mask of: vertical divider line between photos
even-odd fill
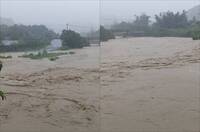
[[[199,71],[196,72],[199,72],[198,81],[199,79],[198,85],[199,83],[199,93],[198,94],[199,98],[198,96],[199,100],[199,107],[198,105],[200,111],[200,109],[200,63],[197,65],[199,65],[198,69]],[[196,51],[200,50],[200,41],[198,47],[199,49]],[[199,129],[198,131],[200,131],[200,125],[199,126],[198,130]],[[200,52],[198,53],[199,55],[200,57]],[[200,118],[200,112],[199,114],[199,118]],[[199,119],[199,124],[200,124],[200,120]],[[200,0],[198,0],[199,2],[200,4]],[[199,10],[199,12],[200,12],[200,11]]]
[[[198,105],[199,105],[198,107],[200,111],[200,63],[198,65],[198,69],[197,70],[199,71],[197,71],[199,74],[198,79],[199,83],[198,81],[199,88],[198,93],[199,98],[198,96],[199,101]],[[197,51],[200,50],[200,40],[199,42]],[[200,131],[200,125],[198,127],[199,130],[197,131]],[[198,52],[199,57],[200,56],[200,52]],[[200,123],[200,120],[198,120],[199,124],[198,122],[199,125]],[[199,118],[200,118],[200,112],[199,114]],[[199,2],[200,4],[200,0],[198,0]],[[199,12],[200,12],[200,11],[199,10]],[[198,41],[198,40],[197,39],[197,41]]]
[[[102,86],[101,85],[101,63],[102,59],[101,61],[102,57],[102,51],[101,46],[100,33],[101,19],[101,8],[102,4],[101,6],[101,0],[98,0],[99,8],[99,24],[98,22],[99,26],[99,43],[98,41],[99,47],[99,96],[98,94],[99,98],[99,109],[98,107],[99,111],[99,114],[98,112],[99,118],[99,127],[98,125],[99,130],[97,131],[101,132],[101,125],[102,121],[101,116],[101,94],[102,96],[101,90]]]

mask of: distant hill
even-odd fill
[[[194,16],[197,20],[199,20],[200,22],[200,5],[199,5],[197,6],[196,6],[187,11],[187,15],[189,20],[192,20]]]
[[[9,18],[4,18],[0,17],[0,25],[4,25],[11,26],[15,24],[13,20]]]

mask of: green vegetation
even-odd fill
[[[0,58],[3,59],[11,59],[13,57],[9,55],[10,56],[6,56],[0,55]]]
[[[110,39],[114,39],[115,37],[111,30],[109,30],[105,28],[102,26],[100,26],[100,41],[108,41]]]
[[[195,40],[200,38],[200,25],[198,21],[194,18],[193,20],[188,20],[186,14],[186,13],[184,10],[182,13],[178,12],[176,13],[168,11],[169,12],[160,13],[159,15],[155,15],[155,21],[154,23],[150,23],[150,16],[143,14],[140,16],[134,16],[137,18],[132,22],[123,22],[116,24],[112,25],[111,30],[116,34],[122,32],[124,33],[124,36],[144,36],[163,37],[191,37]]]
[[[1,97],[3,101],[4,99],[5,101],[6,97],[3,91],[0,90],[0,97]],[[3,66],[1,60],[0,62],[0,73],[1,71],[1,70]]]
[[[195,22],[197,23],[193,24],[190,32],[192,35],[193,40],[200,40],[200,22]]]
[[[50,30],[44,26],[42,25],[24,26],[26,25],[16,25],[10,26],[4,25],[0,25],[0,52],[4,52],[23,51],[32,51],[41,49],[45,47],[50,44],[51,40],[58,38],[59,38],[59,35]],[[82,48],[86,46],[89,46],[89,40],[83,37],[78,33],[74,31],[70,30],[63,30],[62,35],[61,33],[60,38],[62,41],[63,42],[61,50],[65,50],[75,48]],[[9,44],[5,44],[5,41],[4,42],[1,40],[11,41],[13,41],[13,43],[9,42]]]
[[[51,57],[49,59],[50,61],[54,61],[58,59],[60,57],[56,56]]]
[[[71,51],[69,51],[69,54],[75,54],[75,52]]]
[[[0,52],[24,51],[35,50],[40,49],[48,45],[49,45],[51,40],[58,37],[58,35],[44,26],[42,25],[24,26],[26,25],[16,25],[10,26],[4,25],[0,25]],[[17,42],[17,43],[9,45],[3,45],[2,40],[16,40]]]
[[[151,27],[149,23],[150,23],[150,16],[148,16],[144,14],[140,15],[142,16],[135,16],[135,20],[132,22],[124,22],[124,21],[120,23],[112,25],[111,28],[111,30],[115,33],[119,32],[123,32],[125,34],[123,35],[124,37],[129,36],[146,36],[150,33],[152,32],[151,29]]]
[[[160,15],[155,15],[154,22],[150,22],[150,16],[143,14],[139,16],[135,16],[135,20],[131,22],[123,22],[112,25],[110,29],[107,29],[101,25],[99,30],[94,32],[90,33],[87,39],[83,37],[78,33],[74,31],[70,30],[63,30],[60,36],[43,25],[34,25],[30,26],[20,25],[6,26],[8,25],[0,25],[0,52],[26,51],[33,51],[41,49],[49,45],[52,39],[60,38],[62,41],[62,45],[61,50],[66,50],[76,48],[82,48],[89,45],[89,41],[92,43],[99,43],[99,41],[107,41],[110,39],[114,39],[116,34],[125,37],[132,36],[130,37],[141,36],[164,37],[190,37],[196,40],[200,39],[200,22],[193,18],[193,20],[188,20],[185,11],[181,12],[175,12],[177,13],[169,11],[158,14]],[[11,44],[6,44],[1,40],[11,40],[14,42]],[[37,55],[32,55],[31,58],[42,58],[39,54]],[[7,59],[12,56],[0,56],[0,58]],[[50,60],[54,60],[57,58],[53,58]]]
[[[60,38],[62,41],[63,42],[62,47],[61,49],[63,50],[68,49],[79,48],[83,48],[84,46],[88,46],[89,44],[89,43],[86,38],[81,37],[80,34],[74,31],[70,30],[63,30],[61,35]]]
[[[99,44],[100,38],[100,31],[98,30],[96,31],[92,30],[86,34],[88,39],[89,43],[94,44]]]
[[[3,91],[0,91],[0,96],[3,101],[4,99],[5,101],[6,97]]]
[[[47,58],[51,61],[54,61],[60,57],[58,56],[70,54],[67,52],[55,52],[49,53],[45,50],[41,51],[43,52],[39,52],[35,54],[31,53],[29,54],[25,54],[21,56],[18,57],[21,57],[33,59],[42,59]]]
[[[3,66],[2,62],[0,60],[0,72]]]
[[[155,15],[156,22],[154,24],[159,27],[164,28],[184,28],[189,26],[189,23],[187,19],[186,12],[184,11],[181,13],[178,12],[176,13],[168,11],[169,12],[160,13],[159,15]]]
[[[200,31],[196,32],[193,32],[192,38],[194,39],[192,40],[200,40]]]

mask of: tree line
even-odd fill
[[[123,33],[123,37],[130,36],[144,36],[163,37],[167,36],[168,37],[191,37],[196,40],[196,39],[200,39],[200,22],[193,18],[193,20],[187,20],[187,16],[185,11],[179,12],[173,13],[175,12],[167,11],[169,12],[164,12],[154,16],[154,22],[151,21],[151,17],[145,14],[139,16],[135,15],[135,20],[131,22],[122,22],[112,25],[110,29],[107,29],[101,25],[99,30],[95,31],[90,39],[97,39],[101,41],[106,41],[110,39],[114,39],[116,34]],[[35,50],[43,48],[50,44],[52,39],[60,38],[62,41],[62,49],[79,48],[86,47],[84,46],[89,46],[89,41],[87,38],[83,37],[78,33],[74,31],[70,30],[66,30],[64,29],[60,35],[51,30],[49,30],[46,26],[42,25],[31,25],[33,26],[17,25],[10,26],[4,25],[0,25],[0,52],[14,51],[18,51]],[[2,40],[17,40],[17,44],[8,45],[2,44]]]
[[[0,52],[13,51],[33,50],[39,49],[44,47],[48,45],[52,39],[56,38],[58,35],[54,32],[43,25],[31,25],[33,26],[17,25],[10,26],[4,25],[0,25]],[[2,40],[16,40],[17,42],[17,43],[10,45],[4,45],[2,42]]]
[[[0,52],[19,51],[39,50],[38,49],[44,48],[48,45],[50,45],[51,40],[56,39],[61,39],[63,43],[62,45],[63,45],[62,49],[79,48],[81,48],[85,46],[88,46],[89,44],[88,40],[85,38],[80,36],[80,34],[74,31],[70,30],[66,30],[64,29],[60,35],[51,30],[49,30],[46,26],[42,25],[34,25],[30,26],[22,25],[16,25],[10,26],[4,25],[0,25]],[[3,44],[3,40],[15,40],[18,42],[13,44],[7,45]]]
[[[186,13],[186,11],[179,12],[173,13],[175,12],[167,11],[169,12],[165,12],[158,14],[160,15],[155,15],[154,20],[156,21],[152,22],[150,19],[151,17],[145,14],[143,14],[139,16],[135,16],[135,20],[132,22],[123,22],[125,21],[115,24],[114,23],[111,27],[111,31],[114,33],[120,32],[124,32],[125,33],[124,36],[149,36],[162,37],[166,36],[171,37],[193,37],[193,39],[200,39],[200,22],[193,18],[193,20],[188,20]]]

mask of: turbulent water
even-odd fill
[[[0,101],[0,128],[1,132],[16,132],[16,130],[23,132],[31,131],[29,132],[37,132],[41,131],[46,132],[70,132],[74,131],[79,132],[127,132],[150,131],[190,131],[199,132],[200,113],[199,108],[199,86],[200,42],[187,38],[140,38],[128,38],[111,40],[107,42],[101,43],[101,47],[90,47],[74,50],[75,54],[62,56],[57,60],[52,62],[47,59],[39,60],[32,60],[25,58],[17,58],[21,53],[9,53],[14,57],[11,59],[3,60],[4,67],[0,77],[0,83],[3,90],[7,92],[7,101]]]

